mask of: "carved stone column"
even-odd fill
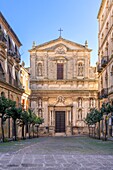
[[[46,80],[48,77],[48,54],[45,54],[45,59],[46,57],[44,64],[45,76],[44,74]]]
[[[48,98],[43,98],[43,101],[44,113],[43,112],[44,116],[43,114],[44,120],[44,125],[47,126],[48,126],[49,119],[48,118]]]

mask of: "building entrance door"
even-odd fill
[[[56,111],[55,114],[55,131],[56,133],[65,132],[65,111]]]

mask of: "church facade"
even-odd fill
[[[29,50],[30,54],[30,87],[32,92],[31,97],[31,107],[39,117],[40,116],[44,118],[44,123],[40,127],[39,131],[40,135],[46,135],[48,134],[52,136],[59,135],[70,135],[83,134],[87,133],[87,126],[84,121],[84,119],[91,108],[98,107],[98,80],[96,71],[96,67],[90,67],[90,55],[92,50],[88,48],[87,41],[84,46],[79,44],[65,39],[60,36],[59,38],[37,46],[34,44],[31,50]]]

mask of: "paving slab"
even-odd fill
[[[39,137],[41,138],[27,140],[23,141],[7,143],[8,144],[0,144],[0,170],[113,170],[113,141],[101,141],[94,139],[93,139],[86,137]]]

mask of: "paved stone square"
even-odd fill
[[[0,143],[0,170],[60,170],[109,170],[113,170],[113,142],[111,141],[104,141],[93,139],[86,137],[39,137],[41,138],[30,139],[16,142]]]

